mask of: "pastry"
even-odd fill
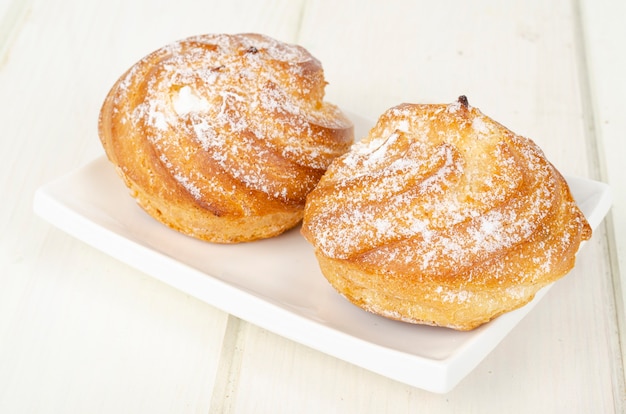
[[[413,323],[447,327],[459,330],[470,330],[529,302],[540,289],[565,275],[574,266],[575,256],[581,242],[591,237],[591,228],[573,199],[566,181],[534,142],[514,133],[470,106],[465,96],[451,104],[403,104],[385,111],[367,137],[334,162],[308,197],[301,232],[313,246],[322,272],[335,289],[356,305],[379,315]]]
[[[212,242],[233,243],[272,237],[292,228],[301,220],[306,196],[313,188],[332,160],[347,151],[353,140],[353,124],[337,107],[324,101],[325,79],[321,63],[302,47],[283,43],[260,34],[217,34],[191,37],[160,48],[133,65],[114,85],[104,101],[99,117],[99,136],[108,157],[140,206],[153,217],[174,229],[191,236]]]

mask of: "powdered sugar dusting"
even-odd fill
[[[461,290],[457,291],[453,290],[445,289],[441,286],[439,286],[435,289],[435,293],[440,294],[444,303],[461,303],[465,302],[470,299],[473,294],[469,291],[465,290]]]
[[[207,112],[209,104],[207,100],[197,95],[189,85],[184,85],[172,98],[172,103],[175,111],[179,116],[183,116],[193,112]]]

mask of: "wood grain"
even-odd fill
[[[0,412],[49,413],[161,413],[293,413],[388,413],[411,412],[550,413],[623,412],[626,408],[623,364],[626,329],[624,316],[626,193],[621,164],[626,153],[622,104],[626,59],[615,40],[626,38],[623,3],[607,0],[428,2],[405,0],[384,3],[376,0],[258,1],[125,1],[91,2],[64,0],[58,2],[13,0],[0,5],[0,150],[0,185],[6,200],[0,204]],[[616,200],[611,214],[580,253],[575,271],[556,284],[530,315],[466,378],[449,394],[435,395],[385,378],[243,322],[130,268],[51,227],[32,214],[32,196],[38,186],[103,154],[96,133],[97,114],[108,88],[134,61],[171,40],[206,32],[260,32],[307,47],[324,64],[328,100],[371,119],[399,102],[449,102],[466,93],[472,104],[511,129],[538,142],[561,172],[608,181]]]

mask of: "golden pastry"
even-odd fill
[[[469,105],[465,96],[450,105],[402,104],[385,112],[366,138],[334,162],[307,199],[302,233],[313,246],[323,274],[338,291],[356,305],[389,318],[415,323],[469,330],[529,302],[538,290],[563,276],[574,266],[575,256],[581,242],[591,237],[591,228],[575,203],[565,180],[535,143],[512,132]]]
[[[321,63],[302,47],[283,43],[259,34],[224,35],[193,36],[160,48],[133,65],[112,87],[102,107],[99,122],[99,135],[107,155],[141,207],[158,220],[183,233],[211,242],[232,243],[272,237],[294,226],[301,220],[305,199],[333,159],[347,150],[353,141],[353,125],[337,107],[324,101],[325,80]]]

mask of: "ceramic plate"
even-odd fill
[[[34,207],[37,214],[77,238],[138,269],[168,284],[224,311],[285,337],[364,368],[413,386],[438,393],[448,392],[479,363],[500,342],[546,293],[547,288],[541,291],[531,303],[470,332],[460,332],[448,329],[408,324],[390,320],[365,312],[349,303],[330,286],[320,272],[311,247],[300,234],[298,228],[272,239],[237,245],[217,245],[196,240],[173,231],[152,219],[137,206],[111,165],[104,156],[83,167],[39,189],[35,194]],[[569,176],[568,181],[576,200],[592,226],[596,228],[610,208],[611,198],[607,184]]]

